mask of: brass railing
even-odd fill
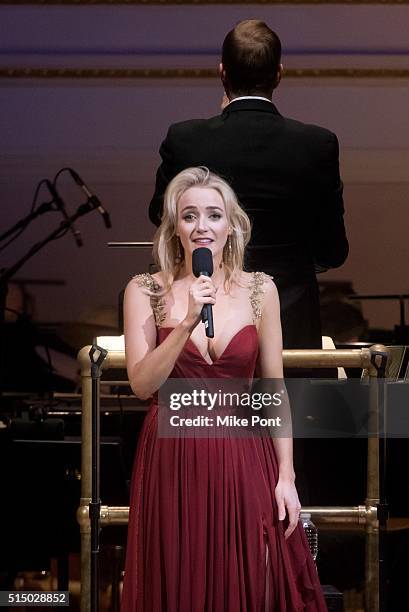
[[[365,574],[365,611],[370,612],[379,612],[379,557],[377,505],[379,501],[379,437],[368,435],[367,490],[364,504],[356,506],[306,507],[302,510],[310,512],[317,523],[359,526],[365,529],[366,539]],[[92,423],[91,419],[92,397],[91,366],[89,354],[91,347],[86,345],[79,353],[78,360],[81,367],[82,387],[82,404],[81,499],[77,514],[81,535],[81,612],[90,612],[91,553],[91,535],[89,515],[89,504],[91,500],[91,467]],[[326,368],[337,367],[360,368],[367,370],[371,381],[375,381],[379,373],[372,358],[376,351],[389,354],[388,349],[381,345],[375,345],[370,348],[346,350],[283,350],[284,366],[294,368]],[[129,507],[101,506],[100,521],[101,526],[114,525],[125,525],[128,521]],[[125,368],[125,354],[123,350],[109,350],[101,369]],[[378,386],[372,383],[369,395],[369,414],[374,423],[371,431],[375,431],[378,421],[379,407]]]

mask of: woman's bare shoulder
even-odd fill
[[[253,274],[258,275],[258,279],[255,284],[260,284],[264,297],[264,301],[269,300],[279,301],[278,291],[273,277],[263,272],[256,272]]]
[[[156,293],[160,291],[163,287],[162,272],[158,272],[153,274],[148,273],[144,273],[138,274],[132,277],[130,281],[128,282],[127,289],[135,289],[137,288],[142,289],[142,293]]]
[[[277,288],[272,277],[263,272],[252,272],[252,280],[250,294],[250,298],[255,314],[255,318],[261,318],[264,308],[268,305],[279,305],[279,300]]]
[[[129,281],[125,291],[125,296],[124,303],[132,308],[137,308],[146,313],[154,314],[156,326],[158,327],[162,325],[165,318],[165,301],[163,295],[163,288],[161,284],[162,276],[158,273],[154,274],[144,273],[135,276]]]
[[[259,271],[249,272],[241,271],[240,276],[240,281],[244,283],[249,286],[253,286],[255,284],[264,285],[262,284],[271,285],[275,285],[273,277],[269,275],[264,272]]]
[[[256,271],[254,272],[246,272],[242,271],[240,278],[240,284],[245,287],[249,289],[250,293],[260,293],[273,292],[276,290],[276,286],[273,277],[263,272]]]

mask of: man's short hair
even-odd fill
[[[225,70],[230,92],[239,95],[263,94],[272,92],[277,83],[277,74],[279,70],[281,55],[281,43],[279,37],[263,22],[259,20],[246,20],[241,22],[226,35],[222,50],[222,62]]]

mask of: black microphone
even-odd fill
[[[76,229],[74,225],[70,220],[69,216],[66,210],[64,202],[62,199],[53,183],[47,179],[45,179],[46,184],[49,191],[57,207],[61,212],[65,220],[69,222],[69,228],[73,235],[76,243],[78,247],[81,247],[83,244],[81,236],[80,231]]]
[[[67,168],[76,183],[80,187],[87,197],[89,202],[97,209],[103,218],[106,228],[111,228],[112,226],[109,213],[102,205],[99,199],[96,195],[92,193],[84,182],[78,174],[72,168]]]
[[[194,250],[192,254],[192,268],[193,272],[196,277],[203,275],[211,277],[213,273],[213,261],[212,252],[207,247],[201,247]],[[202,321],[205,326],[206,336],[210,338],[214,338],[214,332],[212,308],[212,304],[204,304],[201,313]]]

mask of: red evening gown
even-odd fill
[[[278,521],[274,492],[278,474],[277,462],[271,437],[231,438],[184,438],[166,439],[157,437],[157,404],[154,400],[145,419],[136,454],[131,491],[131,502],[124,586],[122,598],[122,612],[323,612],[327,610],[321,590],[317,573],[301,524],[286,541],[283,523]],[[175,364],[171,377],[198,378],[248,378],[253,376],[258,352],[258,337],[255,325],[247,325],[235,335],[221,356],[209,365],[189,339]],[[161,327],[158,331],[158,342],[162,342],[172,328]]]

